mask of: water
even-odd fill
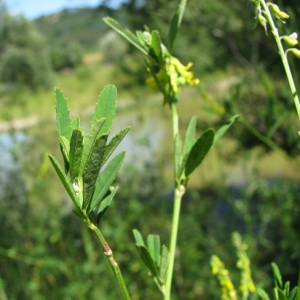
[[[22,178],[22,167],[18,159],[18,152],[21,146],[27,139],[26,135],[22,132],[18,132],[14,133],[4,133],[0,135],[0,184],[1,196],[0,200],[2,199],[6,201],[24,201],[24,186]]]

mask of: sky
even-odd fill
[[[61,11],[62,9],[69,8],[90,7],[94,7],[98,6],[101,2],[101,0],[4,0],[8,9],[11,14],[23,14],[26,18],[31,19],[37,18],[42,15],[52,14]],[[117,7],[120,3],[125,1],[119,0],[111,0],[110,3],[112,7]]]

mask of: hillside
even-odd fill
[[[39,30],[51,44],[67,44],[76,41],[85,49],[93,49],[97,47],[97,43],[101,34],[107,30],[107,26],[102,22],[102,18],[108,14],[108,10],[103,8],[94,9],[84,8],[85,9],[64,10],[59,13],[40,17],[34,21]]]

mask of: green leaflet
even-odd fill
[[[70,145],[69,164],[71,179],[73,183],[74,179],[78,177],[79,175],[81,160],[82,153],[83,149],[83,133],[82,131],[78,129],[74,129],[72,133]]]
[[[103,90],[100,95],[95,109],[91,123],[91,128],[93,127],[98,120],[103,119],[105,118],[106,120],[103,126],[99,132],[98,137],[101,135],[109,133],[112,122],[115,114],[116,106],[117,91],[115,86],[113,85],[107,85]]]
[[[83,191],[84,207],[87,207],[89,203],[93,193],[95,186],[96,181],[99,174],[100,168],[102,164],[102,161],[105,149],[107,139],[108,135],[103,135],[97,139],[93,148],[85,170],[83,176]]]
[[[274,276],[276,286],[280,288],[284,287],[283,286],[281,274],[279,269],[277,265],[273,262],[272,261],[271,265]]]
[[[81,161],[79,176],[81,176],[84,174],[85,170],[86,167],[94,148],[95,142],[96,144],[97,137],[105,121],[105,119],[101,119],[93,122],[87,135],[85,135],[84,144]]]
[[[279,300],[288,300],[288,299],[285,293],[280,289],[278,289],[277,292],[278,292]]]
[[[197,117],[195,116],[193,116],[190,121],[186,132],[185,139],[184,154],[186,154],[190,152],[192,148],[195,143],[195,133],[196,129]]]
[[[107,144],[103,158],[102,164],[101,167],[104,164],[123,139],[129,130],[131,128],[128,126],[123,129],[111,139],[109,143]]]
[[[158,270],[153,258],[148,249],[145,245],[143,238],[141,234],[137,229],[133,229],[133,232],[136,242],[137,249],[142,259],[153,276],[156,277],[158,274]]]
[[[214,146],[217,142],[227,131],[231,126],[240,116],[240,115],[236,114],[238,115],[235,115],[227,122],[221,127],[219,129],[215,134],[214,141],[212,146]]]
[[[166,246],[164,245],[163,244],[161,251],[160,261],[159,268],[159,281],[162,283],[164,283],[166,279],[166,275],[168,267],[169,261],[169,252]]]
[[[103,216],[110,205],[112,201],[114,196],[115,196],[117,189],[117,187],[112,187],[111,185],[108,192],[106,197],[101,201],[98,212],[97,217],[97,223],[99,224]]]
[[[73,202],[76,207],[80,208],[80,204],[79,204],[73,188],[69,178],[65,173],[62,168],[62,167],[58,161],[53,155],[49,155],[50,160],[56,172],[64,186],[69,195]]]
[[[180,153],[180,163],[176,163],[175,166],[175,172],[177,180],[183,179],[181,178],[182,174],[186,164],[187,159],[191,150],[195,143],[195,135],[197,119],[194,115],[191,119],[185,135],[185,139],[183,153],[183,157],[181,157],[181,149],[182,147],[180,138],[176,136],[175,141],[175,154],[176,152],[178,156]],[[176,159],[177,162],[178,157]],[[179,140],[177,141],[178,138]]]
[[[145,245],[143,238],[140,232],[138,231],[140,230],[134,229],[133,228],[133,233],[136,243],[140,245]]]
[[[264,300],[270,300],[269,296],[268,295],[265,291],[266,290],[264,290],[260,288],[258,288],[257,291],[258,295]]]
[[[66,174],[68,173],[69,169],[69,157],[70,145],[70,141],[66,138],[63,136],[59,136],[60,150],[63,156],[64,161],[64,165]]]
[[[95,185],[95,189],[91,200],[89,203],[87,210],[89,214],[103,199],[109,189],[119,170],[125,156],[125,151],[123,151],[113,158],[108,164],[102,173],[98,177]]]
[[[298,296],[299,287],[297,286],[295,287],[294,287],[289,295],[288,300],[299,300],[300,296],[300,293]]]
[[[145,34],[142,31],[138,30],[134,33],[136,33],[136,37],[138,42],[143,49],[148,53],[150,53],[151,45],[151,39],[146,38]]]
[[[212,129],[207,129],[196,142],[193,146],[187,158],[187,160],[185,166],[185,175],[186,177],[190,176],[195,169],[200,165],[202,161],[205,157],[210,149],[213,143],[214,139],[214,130]]]
[[[136,245],[139,253],[142,259],[146,265],[150,272],[152,276],[157,277],[158,273],[158,270],[156,265],[147,247],[146,247],[142,245],[138,245],[138,244]]]
[[[74,129],[80,129],[80,119],[78,116],[74,118],[71,122],[71,128]]]
[[[160,255],[161,244],[160,243],[160,239],[158,235],[151,235],[153,234],[149,235],[148,234],[147,241],[148,248],[152,258],[156,265],[159,265]]]
[[[64,95],[60,89],[56,88],[55,90],[56,102],[56,117],[58,133],[59,137],[63,136],[64,137],[69,140],[71,136],[72,130],[70,123],[69,110],[67,106],[67,102],[65,97],[64,96]]]
[[[168,49],[171,54],[173,47],[176,36],[179,28],[181,24],[182,19],[184,12],[187,0],[181,0],[180,4],[179,4],[176,12],[171,21],[168,37]]]
[[[160,59],[161,61],[162,53],[161,44],[161,39],[158,31],[157,30],[153,30],[151,34],[152,34],[152,38],[151,45],[155,55],[159,61]]]
[[[140,44],[137,38],[131,31],[127,29],[123,29],[119,23],[115,20],[114,19],[109,17],[106,17],[102,19],[104,22],[118,33],[134,46],[139,50],[145,55],[149,54],[148,53]]]

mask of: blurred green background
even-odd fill
[[[0,299],[120,299],[113,277],[104,257],[90,233],[72,213],[72,205],[50,165],[47,153],[59,154],[54,111],[54,86],[61,88],[68,99],[72,117],[79,114],[83,123],[87,126],[99,93],[108,82],[118,87],[118,111],[114,126],[116,131],[129,124],[132,128],[121,147],[128,150],[125,162],[118,178],[118,193],[102,224],[104,233],[120,264],[133,299],[162,299],[142,263],[135,248],[131,229],[137,228],[145,235],[152,233],[159,234],[163,242],[168,246],[172,209],[172,148],[170,111],[162,105],[162,96],[148,89],[145,83],[147,76],[142,56],[103,23],[102,16],[112,16],[125,26],[134,30],[142,29],[145,24],[151,29],[158,29],[166,42],[168,25],[179,1],[150,0],[138,1],[131,0],[112,10],[107,0],[94,9],[64,10],[54,15],[45,16],[30,21],[21,16],[11,15],[4,2],[0,2],[0,210]],[[184,133],[191,115],[198,115],[198,134],[208,127],[218,128],[236,112],[242,116],[214,149],[190,181],[189,189],[183,201],[174,279],[173,299],[220,299],[220,291],[217,281],[211,274],[209,263],[210,255],[216,254],[225,261],[237,286],[239,278],[231,235],[234,230],[240,232],[249,247],[255,284],[270,291],[273,284],[269,265],[274,260],[279,266],[285,279],[297,283],[300,253],[299,162],[299,124],[278,53],[271,34],[266,35],[263,29],[256,25],[250,1],[219,0],[215,1],[189,0],[174,52],[184,63],[193,62],[193,71],[200,82],[200,86],[183,89],[179,103],[180,125]],[[300,28],[300,7],[296,0],[278,2],[290,16],[287,25],[278,24],[281,34],[290,34]],[[289,58],[298,85],[299,61]]]

